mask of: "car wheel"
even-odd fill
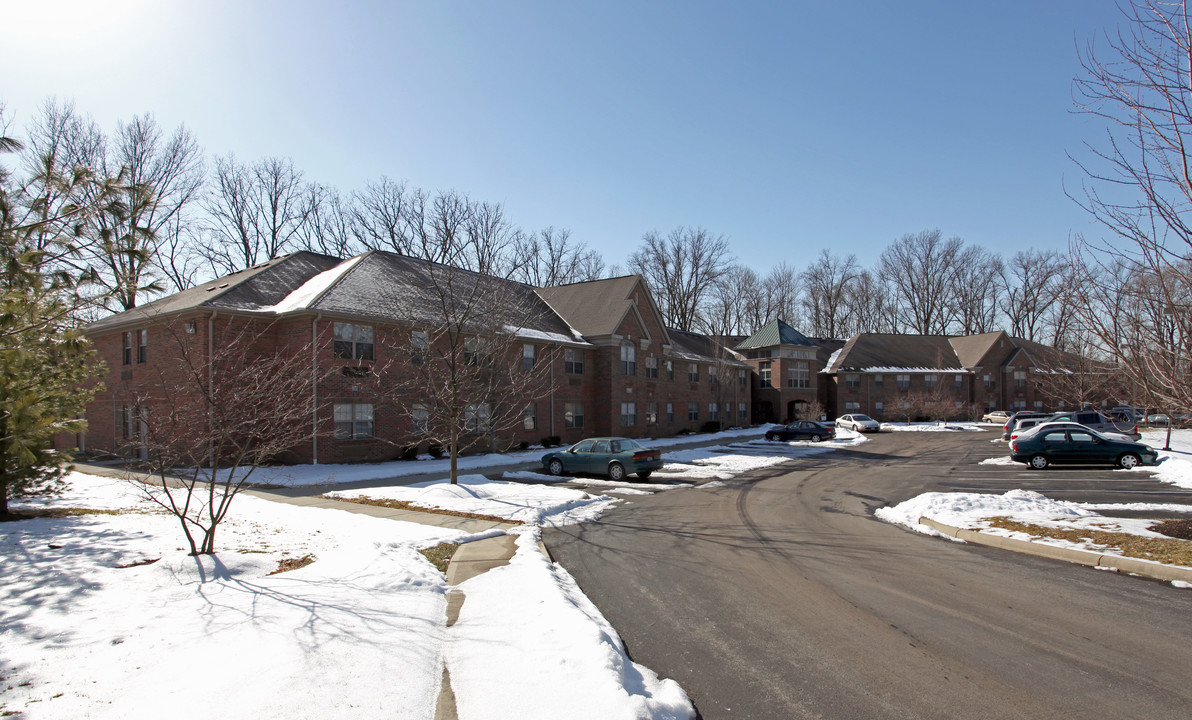
[[[648,479],[651,475],[653,471],[644,471],[636,473],[638,478],[643,479]]]
[[[616,481],[620,481],[624,480],[626,473],[624,467],[619,463],[615,462],[609,465],[608,474],[610,480]]]
[[[771,433],[767,433],[765,436],[765,440],[769,441],[773,441],[775,440],[775,436]]]
[[[548,466],[548,471],[550,475],[557,476],[562,475],[564,468],[563,463],[558,459],[556,458],[549,461]]]
[[[822,438],[820,435],[812,435],[810,439],[814,443],[816,443],[821,442]]]
[[[1124,469],[1131,469],[1136,467],[1141,464],[1141,460],[1137,455],[1130,453],[1126,453],[1119,457],[1117,464]]]
[[[1038,455],[1030,457],[1029,464],[1032,468],[1040,470],[1047,468],[1049,464],[1048,459],[1044,456]]]

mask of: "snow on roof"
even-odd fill
[[[519,328],[509,325],[505,325],[504,330],[509,333],[522,338],[540,340],[550,342],[591,345],[580,334],[572,329],[574,337],[569,337],[563,334],[526,328]]]
[[[365,253],[349,259],[330,269],[317,274],[289,294],[280,302],[275,305],[261,308],[262,311],[280,313],[306,308],[332,286],[365,257]]]
[[[856,370],[856,372],[875,373],[902,373],[907,374],[911,373],[942,374],[964,374],[968,372],[960,368],[946,368],[912,367],[876,366]]]
[[[831,354],[822,372],[831,372],[836,369],[834,366],[844,348],[838,349]]]

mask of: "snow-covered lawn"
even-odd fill
[[[616,633],[580,593],[565,570],[546,561],[534,548],[537,528],[526,526],[513,562],[460,584],[467,597],[457,624],[446,628],[446,581],[417,548],[475,539],[459,531],[318,508],[296,507],[242,495],[220,531],[217,557],[187,557],[175,520],[139,499],[124,482],[75,473],[68,494],[48,506],[104,508],[116,512],[0,523],[0,677],[0,713],[19,712],[30,718],[158,718],[432,717],[445,664],[463,717],[687,718],[695,714],[682,689],[629,660]],[[502,497],[503,482],[477,492],[485,515],[502,505],[518,505],[530,516],[559,519],[573,496],[531,498],[524,493]],[[272,575],[280,560],[310,555],[315,562],[299,569]]]
[[[950,422],[946,423],[928,422],[907,423],[903,422],[883,422],[880,429],[884,432],[970,432],[988,431],[1002,426],[984,423],[972,422]]]
[[[1154,520],[1107,517],[1096,512],[1121,510],[1192,513],[1192,504],[1106,504],[1078,503],[1050,499],[1037,492],[1026,490],[1012,490],[1003,494],[930,492],[922,494],[892,507],[879,508],[874,514],[880,519],[907,527],[924,534],[940,536],[936,530],[920,523],[920,518],[927,517],[950,526],[1030,540],[1026,534],[991,526],[990,518],[1006,517],[1016,521],[1050,528],[1096,530],[1148,537],[1164,537],[1148,529]],[[1183,487],[1192,487],[1192,430],[1175,430],[1172,436],[1171,451],[1163,451],[1167,432],[1147,431],[1141,441],[1160,449],[1159,466],[1120,470],[1116,472],[1154,474],[1159,480]],[[1080,542],[1044,537],[1032,541],[1067,547],[1102,550],[1090,541]],[[982,460],[982,465],[1017,465],[1006,456]],[[1104,551],[1113,555],[1113,549]]]

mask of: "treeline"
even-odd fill
[[[29,212],[40,203],[52,215],[54,207],[96,201],[50,188],[50,179],[82,171],[119,189],[115,201],[99,208],[78,231],[73,262],[92,275],[96,314],[131,308],[144,301],[302,249],[346,258],[369,249],[388,250],[542,286],[596,279],[623,271],[564,229],[525,230],[511,221],[502,204],[475,200],[457,191],[427,191],[384,176],[348,193],[309,179],[290,159],[270,157],[248,162],[229,156],[209,158],[187,127],[166,131],[148,113],[117,124],[109,133],[70,103],[47,100],[24,129],[20,176],[13,174],[8,195]],[[1009,258],[930,229],[893,240],[874,267],[861,267],[855,256],[824,251],[801,267],[792,263],[807,256],[791,248],[765,276],[734,260],[728,239],[702,228],[682,227],[663,233],[647,232],[625,268],[645,275],[668,322],[676,328],[728,335],[748,335],[777,316],[816,337],[847,337],[856,332],[975,333],[1004,328],[1019,336],[1059,346],[1071,345],[1068,307],[1073,286],[1069,265],[1057,252],[1022,251]]]

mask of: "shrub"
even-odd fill
[[[415,444],[402,448],[400,455],[400,459],[404,461],[412,461],[417,459],[419,445]]]
[[[438,443],[431,443],[428,447],[428,453],[434,458],[441,458],[444,454],[444,449],[442,445]]]
[[[709,420],[702,425],[701,432],[709,433],[720,432],[722,425],[721,421],[716,420]]]
[[[524,451],[528,449],[529,445],[528,441],[524,441],[519,442],[517,446],[519,450]]]
[[[561,440],[560,436],[548,436],[541,439],[541,443],[545,448],[549,448],[561,445]]]

